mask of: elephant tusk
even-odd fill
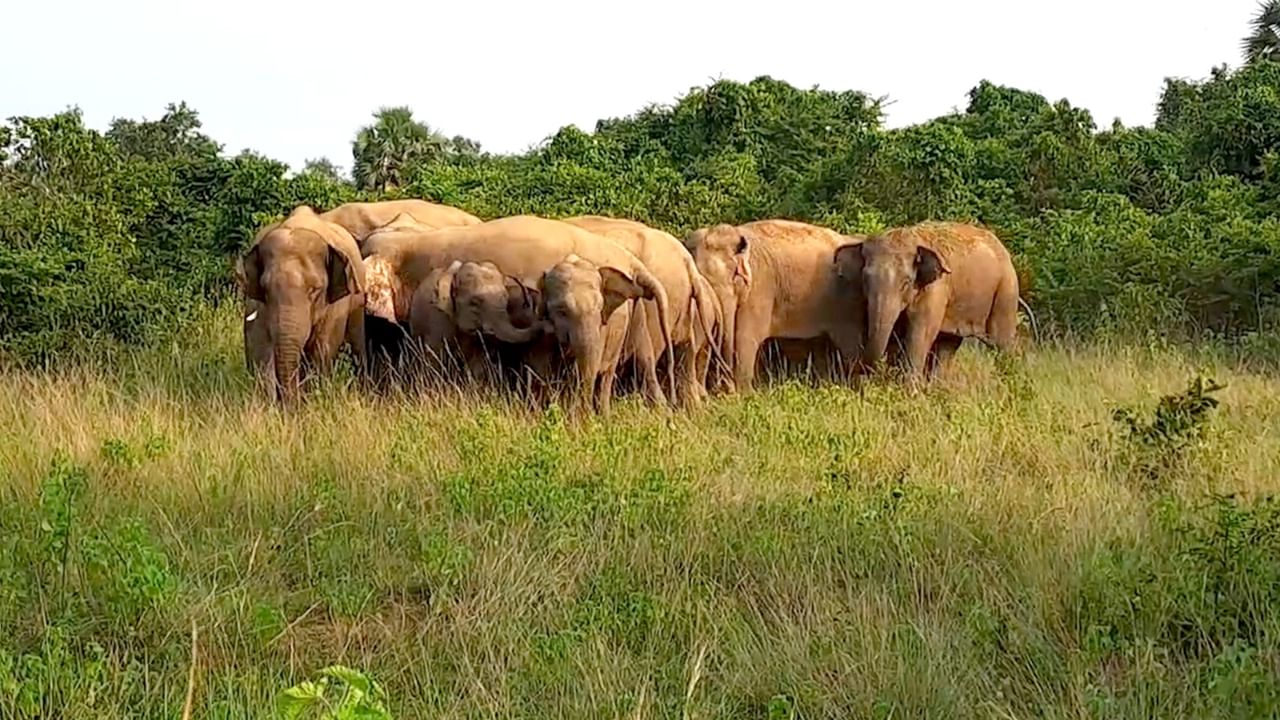
[[[245,317],[245,322],[251,322],[255,320],[258,314],[258,310],[255,310]]]

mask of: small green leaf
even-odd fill
[[[363,696],[373,696],[373,683],[366,675],[354,669],[340,665],[333,665],[325,668],[321,671],[322,675],[338,679],[357,691]]]
[[[289,720],[294,720],[298,718],[323,697],[324,683],[318,684],[307,680],[281,692],[277,702],[277,707],[281,714]]]

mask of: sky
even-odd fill
[[[416,117],[447,135],[464,134],[494,152],[524,151],[570,123],[590,132],[599,118],[625,116],[652,102],[671,103],[696,85],[768,75],[800,87],[861,91],[886,99],[886,124],[897,128],[965,107],[967,91],[983,79],[1032,91],[1091,110],[1098,126],[1151,124],[1165,77],[1204,78],[1215,65],[1239,66],[1240,45],[1258,0],[1073,0],[995,0],[892,2],[790,0],[769,5],[695,0],[496,2],[492,0],[342,3],[327,0],[111,1],[14,2],[4,10],[7,30],[0,46],[0,116],[45,115],[79,106],[88,125],[104,130],[115,117],[156,119],[170,102],[185,101],[198,112],[205,130],[231,154],[249,148],[299,168],[306,159],[324,156],[349,169],[351,139],[380,106],[409,105]]]

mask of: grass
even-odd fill
[[[1280,380],[1209,354],[1117,346],[1047,346],[1014,363],[966,349],[947,379],[920,394],[878,381],[856,390],[783,383],[686,413],[660,413],[626,398],[608,420],[577,424],[499,396],[373,397],[335,379],[291,415],[255,400],[241,368],[235,317],[218,313],[184,343],[62,373],[2,372],[0,387],[0,717],[180,717],[187,690],[193,623],[198,630],[194,718],[272,717],[280,692],[336,663],[365,670],[383,686],[395,717],[981,718],[1266,717],[1280,714],[1280,512],[1269,499],[1280,479]],[[1121,406],[1149,419],[1160,397],[1180,394],[1200,371],[1224,383],[1218,405],[1138,436],[1111,416]]]

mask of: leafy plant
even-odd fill
[[[385,696],[381,687],[364,673],[341,665],[331,665],[321,670],[317,679],[304,681],[282,692],[278,699],[277,708],[286,720],[310,718],[316,720],[389,720],[393,717],[387,708]]]
[[[1122,427],[1122,436],[1133,456],[1132,468],[1144,482],[1156,482],[1169,470],[1182,461],[1189,450],[1202,440],[1219,401],[1212,395],[1226,386],[1197,376],[1182,393],[1162,396],[1148,421],[1135,410],[1127,407],[1116,408],[1111,418]]]
[[[88,475],[84,467],[73,462],[65,452],[58,452],[51,462],[51,468],[41,483],[40,492],[40,529],[43,535],[46,559],[61,569],[63,580],[73,540],[72,534],[77,502],[87,486]]]

